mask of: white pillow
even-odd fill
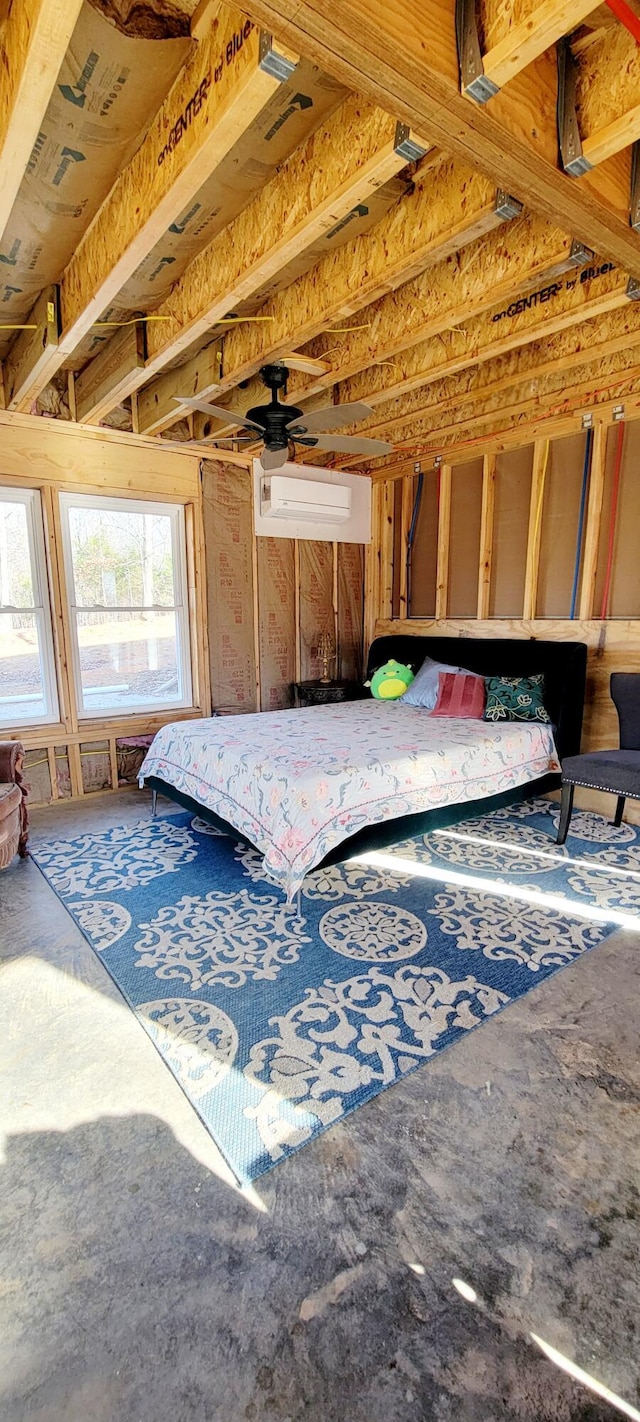
[[[435,707],[438,695],[438,681],[440,672],[451,672],[458,673],[463,669],[459,667],[441,663],[427,656],[419,671],[401,699],[403,704],[409,704],[427,710],[431,710]]]

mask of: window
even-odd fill
[[[0,727],[11,728],[58,721],[58,708],[40,495],[37,491],[0,487]]]
[[[94,717],[191,706],[191,686],[187,605],[184,512],[182,506],[62,494],[60,498],[79,716]]]

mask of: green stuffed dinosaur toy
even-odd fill
[[[409,666],[397,663],[394,659],[390,659],[385,665],[376,671],[371,679],[364,684],[369,687],[374,698],[382,700],[399,699],[405,692],[415,677]]]

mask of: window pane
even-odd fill
[[[20,722],[43,719],[47,713],[43,668],[41,630],[35,613],[0,613],[0,724],[18,726]]]
[[[28,530],[28,515],[26,505],[22,502],[13,503],[0,498],[0,606],[33,607],[34,603]]]
[[[168,515],[130,510],[98,509],[87,506],[69,508],[69,520],[76,605],[80,607],[102,606],[109,607],[171,607],[175,604],[172,546],[172,520]]]
[[[110,611],[77,612],[79,655],[83,711],[89,714],[105,711],[130,710],[134,707],[183,701],[184,692],[181,682],[176,615],[172,612],[122,612]]]

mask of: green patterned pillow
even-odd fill
[[[538,674],[530,677],[511,678],[505,677],[491,677],[485,678],[487,696],[484,717],[485,721],[535,721],[549,723],[551,719],[543,704],[544,674]]]

